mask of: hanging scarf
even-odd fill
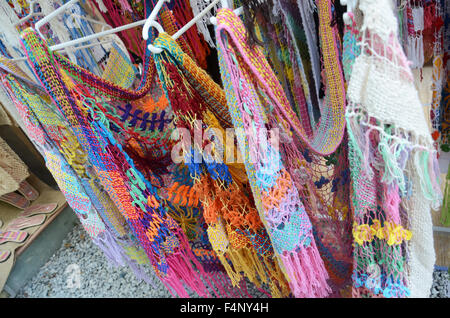
[[[168,214],[164,206],[159,203],[160,199],[155,188],[135,166],[133,161],[117,142],[113,135],[109,124],[101,110],[101,103],[94,99],[91,104],[85,104],[80,107],[80,101],[89,94],[86,89],[76,84],[56,68],[56,62],[49,53],[45,45],[32,30],[26,30],[23,34],[23,40],[24,46],[30,58],[30,62],[52,99],[71,126],[83,149],[88,155],[102,185],[127,221],[133,233],[146,252],[155,271],[158,276],[171,292],[184,297],[188,295],[183,283],[203,297],[210,295],[204,284],[200,279],[200,275],[204,274],[201,265],[194,256],[184,234],[176,223]]]
[[[155,55],[155,63],[162,83],[174,113],[177,127],[188,129],[188,134],[195,136],[198,130],[209,139],[193,145],[185,143],[182,148],[191,176],[194,180],[194,188],[203,208],[203,217],[208,227],[207,232],[212,246],[235,286],[242,280],[242,273],[258,286],[262,283],[269,283],[273,296],[282,296],[288,293],[287,286],[277,265],[272,259],[273,253],[264,228],[260,222],[251,197],[244,192],[244,185],[247,181],[241,164],[226,164],[216,155],[229,153],[223,142],[215,142],[213,152],[209,154],[203,150],[211,146],[211,137],[217,132],[221,139],[225,134],[225,129],[231,126],[231,120],[227,108],[223,90],[186,54],[179,47],[167,34],[160,34],[153,44],[163,49],[162,53]],[[203,134],[202,128],[207,129]]]
[[[69,128],[54,109],[40,95],[30,93],[30,86],[25,86],[11,75],[5,75],[4,84],[24,123],[24,128],[27,134],[38,148],[46,161],[46,165],[54,177],[60,189],[64,194],[69,205],[77,215],[84,228],[93,241],[104,253],[113,264],[122,266],[126,264],[130,266],[138,278],[143,279],[152,284],[150,279],[146,276],[140,266],[127,255],[131,253],[138,254],[141,249],[126,237],[125,221],[107,196],[98,187],[93,178],[89,178],[86,173],[86,155],[82,152],[78,143]]]
[[[170,135],[170,130],[163,127],[171,122],[170,116],[166,119],[166,110],[167,100],[160,94],[159,82],[155,80],[152,70],[153,64],[148,54],[144,58],[144,70],[141,82],[136,91],[124,88],[116,84],[102,79],[72,63],[60,55],[50,52],[60,68],[66,70],[73,80],[63,77],[68,86],[72,87],[75,82],[75,94],[83,106],[81,110],[90,113],[92,118],[101,122],[92,124],[91,129],[105,149],[111,142],[113,150],[116,142],[113,138],[118,138],[128,154],[114,150],[112,159],[116,162],[124,162],[133,163],[151,183],[150,187],[155,185],[159,188],[159,192],[164,192],[163,179],[151,170],[164,171],[164,155],[170,152],[170,144],[167,139]],[[198,266],[198,261],[203,262],[207,265],[213,264],[218,259],[211,255],[212,250],[207,245],[191,242],[194,254],[190,255],[194,264]],[[233,291],[226,287],[231,283],[221,275],[222,268],[213,265],[209,267],[212,271],[200,273],[206,278],[207,283],[213,282],[217,288],[226,288],[227,292],[219,291],[219,293],[233,295]],[[127,206],[126,210],[130,210],[126,199],[127,195],[115,185],[109,187],[110,193],[116,205],[124,212],[124,202]],[[131,185],[133,204],[139,204],[139,200],[144,201],[144,197],[139,195],[137,185],[142,189],[143,185],[135,180],[134,185]],[[171,279],[168,283],[178,294],[185,295],[183,287]],[[170,17],[163,20],[164,25],[175,32],[174,27],[168,26],[171,22]],[[171,262],[171,267],[191,266],[187,264]],[[142,233],[134,231],[134,236],[142,243]],[[148,203],[154,208],[156,197],[150,197]],[[155,265],[155,261],[150,257],[154,266],[160,266],[165,270],[165,263]],[[129,101],[126,105],[117,104],[119,100]],[[174,215],[172,207],[167,206],[169,214]],[[89,90],[99,93],[102,97],[96,97]],[[175,210],[185,209],[190,207],[178,206]],[[198,294],[205,295],[203,290],[197,289]],[[172,223],[170,228],[178,231]],[[160,114],[154,113],[153,110],[159,110]],[[82,83],[87,87],[82,87],[77,83]],[[172,248],[174,244],[166,242]],[[171,278],[166,278],[163,282],[167,282]],[[197,288],[202,288],[202,284],[198,284]],[[241,290],[245,290],[245,286],[240,286]],[[132,177],[128,174],[125,179]]]
[[[281,154],[274,144],[259,145],[255,138],[267,127],[274,128],[274,117],[268,111],[272,107],[277,111],[278,105],[288,105],[277,80],[261,51],[257,48],[252,49],[247,45],[244,37],[245,31],[244,25],[231,10],[221,9],[218,14],[216,36],[218,43],[222,79],[237,135],[240,149],[244,157],[244,161],[257,208],[271,238],[274,248],[284,267],[292,293],[297,297],[324,297],[331,291],[326,281],[328,276],[316,246],[312,231],[312,225],[299,198],[298,192],[290,174],[285,168]],[[279,112],[274,113],[281,117]]]
[[[408,58],[412,63],[410,68],[422,68],[424,63],[424,46],[423,41],[424,19],[424,10],[423,5],[420,1],[416,1],[408,0],[406,4],[406,9],[407,29],[408,33],[406,50],[406,54]]]
[[[442,141],[442,129],[441,125],[443,114],[442,115],[441,103],[443,87],[445,84],[445,70],[444,59],[443,36],[443,24],[444,26],[443,17],[443,12],[439,0],[432,4],[434,5],[434,15],[431,17],[434,21],[433,26],[434,30],[433,55],[432,66],[433,64],[432,73],[432,83],[431,87],[432,93],[432,98],[430,108],[431,129],[432,131],[431,135],[435,143],[436,150],[439,150],[439,146]]]
[[[301,5],[301,10],[296,3],[287,1],[277,1],[273,11],[281,18],[281,27],[279,27],[278,38],[283,39],[280,43],[280,47],[283,52],[286,74],[290,75],[290,84],[295,104],[295,108],[297,115],[301,122],[306,134],[310,139],[313,134],[313,131],[320,115],[319,110],[320,64],[318,64],[318,46],[312,47],[315,43],[308,42],[308,38],[311,38],[310,30],[308,31],[300,28],[299,21],[307,23],[304,19],[305,8]],[[316,53],[311,56],[311,52]]]
[[[381,293],[384,297],[426,297],[431,286],[434,256],[430,203],[438,204],[440,200],[439,172],[430,134],[407,61],[399,43],[397,35],[398,25],[389,1],[365,1],[360,2],[359,7],[365,17],[360,32],[361,53],[354,62],[348,88],[347,125],[349,140],[352,175],[355,253],[354,284],[356,295],[367,293],[358,289],[365,289],[376,295]]]

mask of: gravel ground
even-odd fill
[[[18,292],[17,297],[24,298],[41,298],[45,297],[60,298],[89,298],[93,297],[102,298],[166,298],[171,297],[169,292],[153,273],[152,269],[148,268],[147,273],[155,284],[156,288],[145,282],[139,281],[129,267],[115,267],[111,266],[101,250],[95,246],[81,225],[76,225],[63,242],[61,247],[29,282]],[[264,297],[264,294],[257,290],[249,282],[247,291],[254,297]],[[194,292],[190,297],[199,297]]]
[[[63,242],[61,247],[40,270],[38,274],[24,286],[17,296],[23,298],[31,297],[36,298],[48,297],[59,298],[88,298],[95,297],[102,298],[106,297],[117,298],[152,298],[171,297],[170,293],[148,268],[147,274],[151,277],[157,288],[136,279],[133,272],[127,267],[112,267],[108,262],[102,251],[95,246],[85,232],[81,225],[77,225],[69,234]],[[434,271],[434,281],[431,291],[431,298],[448,298],[450,293],[449,282],[449,273],[445,271]],[[253,297],[264,297],[263,293],[259,292],[249,283],[248,290]],[[198,297],[195,293],[190,297]]]
[[[431,290],[431,298],[450,298],[450,275],[448,271],[440,270],[436,270],[433,274],[433,284]]]

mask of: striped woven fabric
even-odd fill
[[[0,244],[2,244],[8,242],[13,242],[20,243],[24,242],[29,235],[28,232],[24,231],[0,231]]]
[[[71,126],[83,150],[87,155],[102,185],[126,220],[134,235],[146,252],[157,274],[168,287],[180,296],[188,296],[186,290],[180,283],[180,279],[200,295],[207,296],[208,292],[195,268],[203,272],[201,266],[192,253],[183,232],[168,214],[162,205],[151,206],[147,204],[148,197],[154,196],[158,200],[156,190],[135,167],[133,161],[116,141],[105,119],[96,115],[92,121],[86,116],[87,112],[95,112],[93,108],[80,108],[76,98],[89,94],[87,89],[74,84],[72,80],[59,71],[46,46],[33,30],[27,30],[22,33],[24,45],[28,53],[30,63],[55,104]]]
[[[32,93],[30,87],[26,86],[11,75],[6,75],[4,83],[19,113],[25,124],[27,134],[42,153],[46,162],[46,166],[50,170],[69,205],[76,214],[84,228],[93,241],[105,254],[112,264],[123,266],[128,264],[138,277],[152,283],[138,266],[126,255],[125,250],[138,252],[141,248],[126,238],[125,220],[111,205],[111,201],[102,190],[101,192],[93,180],[96,178],[87,178],[85,167],[86,163],[79,160],[86,157],[79,148],[75,153],[71,152],[69,147],[64,147],[65,141],[69,140],[72,147],[76,148],[77,142],[66,122],[62,118],[54,106],[45,101],[41,95]],[[89,190],[82,185],[90,183]]]

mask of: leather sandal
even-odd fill
[[[46,218],[46,215],[40,214],[41,215],[37,215],[30,217],[19,217],[10,222],[7,226],[5,230],[6,231],[14,231],[21,230],[35,226],[37,226],[43,224]]]
[[[17,191],[21,193],[24,197],[30,201],[32,201],[36,200],[39,196],[39,192],[30,184],[25,180],[19,184],[19,188]]]
[[[31,205],[29,200],[28,200],[23,196],[15,192],[11,192],[0,196],[0,201],[2,201],[9,204],[14,206],[20,209],[24,209]]]
[[[24,209],[24,210],[20,215],[20,217],[27,217],[32,216],[38,214],[45,214],[53,212],[57,207],[59,205],[56,203],[50,203],[48,204],[36,204],[28,207]]]

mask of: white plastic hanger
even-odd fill
[[[29,13],[24,17],[19,20],[15,25],[15,26],[19,26],[33,17],[37,16],[41,16],[43,14],[40,12],[35,12],[35,6],[38,2],[38,0],[27,0],[28,5],[29,9]]]
[[[359,0],[340,0],[340,4],[343,5],[347,6],[347,12],[343,14],[343,19],[345,24],[350,25],[352,24],[352,21],[350,17],[349,13],[352,13],[355,8],[357,7],[358,1]]]
[[[53,51],[60,50],[71,47],[81,43],[88,42],[92,40],[97,39],[103,36],[113,34],[129,29],[142,25],[147,21],[144,19],[139,21],[138,21],[115,28],[112,28],[108,25],[111,29],[92,34],[90,35],[73,40],[54,45],[49,48]],[[43,35],[40,30],[42,27],[44,25],[59,14],[63,12],[68,8],[80,0],[71,0],[66,3],[40,20],[35,24],[35,28],[38,33],[43,37]],[[99,42],[91,45],[92,46],[99,45]],[[104,24],[104,23],[97,21],[94,23]],[[74,49],[82,48],[80,47],[75,47]],[[82,47],[86,49],[86,46]]]
[[[84,20],[93,24],[97,24],[102,26],[101,31],[103,31],[106,29],[112,29],[112,26],[106,23],[83,16],[73,13],[68,17],[73,19],[73,23],[78,22],[79,18],[80,19]]]
[[[242,15],[244,11],[243,12],[243,7],[238,7],[238,8],[233,10],[234,13],[239,16],[240,15]],[[217,25],[217,18],[213,16],[213,17],[210,18],[210,22],[214,25]],[[224,8],[223,5],[222,7]]]
[[[107,40],[102,41],[85,45],[74,47],[70,49],[73,51],[74,51],[91,47],[99,45],[101,45],[113,42],[115,40],[111,39],[107,39]],[[14,62],[21,61],[26,61],[27,59],[26,57],[22,57],[22,58],[9,59],[9,60]],[[53,51],[57,51],[65,49],[66,48],[59,48],[61,49],[51,50]]]
[[[150,27],[154,27],[161,33],[165,32],[162,26],[156,21],[156,17],[165,1],[166,2],[170,2],[170,0],[159,0],[153,9],[150,15],[147,20],[146,20],[142,31],[142,35],[144,40],[148,40]],[[226,0],[213,0],[207,7],[191,20],[187,23],[172,36],[173,39],[176,40],[182,35],[199,20],[206,14],[220,1],[225,4]],[[148,48],[152,53],[157,54],[161,53],[162,49],[156,47],[149,43]]]

